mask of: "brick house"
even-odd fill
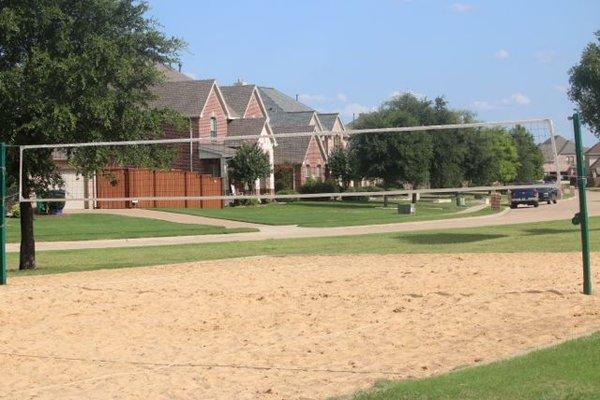
[[[345,131],[345,127],[339,113],[318,113],[318,118],[322,126],[324,131],[336,132],[340,132],[340,136],[331,136],[323,137],[323,142],[325,149],[326,153],[329,155],[334,148],[338,146],[345,147],[346,145],[346,140],[342,132]]]
[[[325,127],[320,118],[320,114],[313,109],[271,87],[259,87],[259,92],[262,98],[273,129],[276,134],[287,133],[297,133],[314,132],[314,136],[293,138],[278,138],[278,145],[275,149],[275,165],[279,172],[278,176],[282,177],[292,175],[293,179],[281,178],[286,182],[280,182],[275,186],[292,188],[297,190],[305,183],[307,178],[327,179],[327,157],[333,146],[334,139],[320,136],[319,132],[334,130],[343,131],[345,128],[338,114],[322,114],[326,123]]]
[[[586,163],[586,167],[589,180],[589,185],[594,186],[600,186],[600,142],[599,142],[586,151],[585,155]]]
[[[556,147],[558,158],[559,169],[562,177],[566,177],[567,178],[576,175],[576,154],[574,141],[567,139],[560,135],[556,135],[555,138]],[[548,139],[540,144],[539,147],[544,157],[544,173],[547,175],[556,175],[556,169],[552,147],[551,139]],[[586,152],[588,149],[584,149]]]
[[[314,135],[285,138],[281,137],[277,139],[277,146],[275,150],[274,164],[279,176],[280,182],[276,182],[278,187],[299,190],[301,186],[305,184],[308,178],[320,179],[324,180],[326,177],[326,153],[318,135],[317,127],[313,125],[292,125],[284,126],[280,125],[273,127],[275,134],[292,133],[314,133]]]
[[[257,143],[267,154],[271,163],[274,159],[273,148],[276,143],[272,136],[273,132],[266,116],[266,110],[256,86],[252,85],[219,86],[215,80],[193,80],[166,67],[160,69],[165,72],[165,83],[154,89],[157,99],[152,102],[152,107],[173,109],[189,119],[189,131],[179,131],[169,128],[165,128],[166,138],[215,138],[215,143],[185,144],[179,146],[177,160],[173,163],[174,168],[190,170],[222,177],[224,193],[229,193],[230,187],[227,177],[227,161],[235,155],[237,147],[241,145],[241,141],[231,142],[226,139],[232,136],[264,136],[265,140],[249,140],[244,142]],[[257,188],[270,193],[274,191],[274,177],[270,176],[257,183]]]

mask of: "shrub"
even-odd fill
[[[278,195],[295,195],[299,193],[294,190],[288,189],[284,189],[286,190],[280,190],[275,193]],[[286,202],[295,202],[299,200],[299,198],[288,198],[286,199],[282,199],[279,201]]]
[[[18,203],[16,203],[12,205],[11,210],[11,216],[14,218],[20,218],[20,204]]]
[[[237,207],[241,206],[248,207],[254,207],[259,205],[260,201],[256,198],[251,198],[249,199],[235,199],[232,204],[233,207]]]
[[[366,186],[362,187],[355,187],[346,189],[346,193],[353,192],[382,192],[386,190],[382,188],[377,186]],[[354,196],[352,197],[342,197],[342,200],[346,202],[367,202],[370,200],[370,196]]]
[[[328,193],[340,193],[340,188],[337,182],[330,180],[322,181],[324,180],[318,179],[308,178],[305,183],[300,190],[300,193],[305,194]]]

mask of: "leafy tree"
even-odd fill
[[[579,64],[573,67],[570,71],[570,85],[569,96],[578,106],[583,120],[590,128],[595,135],[600,137],[600,31],[595,33],[598,43],[591,42],[585,49],[581,57]]]
[[[152,86],[160,82],[162,76],[155,68],[156,63],[176,62],[176,53],[183,43],[162,34],[155,21],[144,17],[149,5],[144,1],[124,0],[4,0],[0,10],[0,139],[11,145],[149,139],[162,137],[164,124],[177,124],[177,116],[165,110],[153,110],[148,104]],[[112,162],[125,162],[130,165],[164,163],[165,159],[156,148],[138,146],[120,150],[108,148],[72,151],[67,153],[69,161],[80,173],[88,176]],[[23,163],[24,168],[23,197],[62,185],[59,171],[50,150],[26,151]],[[33,210],[30,203],[21,203],[21,238],[20,269],[35,268],[35,245],[33,231]],[[16,180],[17,151],[9,154],[10,179]]]
[[[518,126],[513,128],[510,133],[516,146],[518,161],[517,175],[516,180],[523,182],[530,182],[542,179],[544,174],[543,168],[544,158],[540,149],[535,143],[533,135],[522,126]]]
[[[435,188],[461,187],[466,178],[463,166],[467,153],[468,148],[467,145],[468,135],[472,134],[472,130],[461,129],[438,131],[432,135],[433,153],[431,165],[431,186]],[[433,115],[433,119],[429,124],[441,125],[452,124],[469,123],[474,121],[474,117],[472,113],[467,111],[448,109],[446,100],[438,96],[433,105],[435,112]]]
[[[462,168],[467,149],[465,132],[457,130],[453,131],[422,132],[390,134],[370,134],[360,135],[354,140],[358,161],[359,172],[364,176],[370,178],[382,178],[387,186],[399,181],[411,183],[416,186],[430,184],[435,187],[459,186],[464,179]],[[354,125],[355,128],[382,128],[387,127],[465,123],[474,120],[471,112],[449,109],[446,100],[440,96],[433,101],[418,98],[411,94],[404,94],[384,103],[378,111],[361,115]]]
[[[328,158],[328,165],[332,179],[333,178],[341,181],[344,188],[348,188],[351,181],[358,178],[356,152],[350,147],[335,146]]]
[[[353,137],[350,144],[356,150],[358,171],[360,176],[372,179],[382,179],[385,186],[391,186],[401,182],[411,183],[415,186],[429,184],[429,166],[432,155],[431,134],[420,132],[401,133],[361,134]],[[405,94],[383,104],[378,111],[360,115],[353,125],[354,129],[380,128],[418,125],[423,113],[427,112],[429,102],[420,100],[410,94]]]
[[[518,155],[516,146],[509,132],[504,129],[498,128],[478,129],[467,136],[467,155],[465,158],[464,170],[466,179],[472,184],[476,186],[489,185],[496,182],[505,183],[509,183],[517,179],[518,159]]]
[[[268,155],[256,145],[243,144],[238,150],[233,158],[228,162],[229,174],[230,179],[235,183],[241,184],[245,188],[254,191],[254,184],[258,178],[266,178],[272,171]]]

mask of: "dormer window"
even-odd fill
[[[210,137],[212,138],[216,138],[217,136],[217,123],[216,116],[215,118],[214,116],[210,118]]]

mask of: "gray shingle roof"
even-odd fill
[[[255,85],[236,85],[232,86],[221,86],[220,88],[226,103],[235,118],[242,118],[249,103],[252,95],[256,87]]]
[[[157,64],[156,67],[160,72],[162,72],[167,82],[189,81],[193,80],[193,79],[163,64]]]
[[[293,98],[285,94],[274,88],[268,87],[258,87],[259,91],[267,112],[270,117],[272,112],[299,112],[314,111],[313,109],[297,101]]]
[[[228,136],[239,136],[260,135],[263,129],[266,122],[266,118],[244,118],[232,120],[228,124]]]
[[[587,155],[600,155],[600,142],[598,142],[588,150],[586,152]]]
[[[214,79],[208,80],[197,80],[187,81],[167,82],[157,87],[153,88],[153,92],[158,98],[150,102],[151,107],[156,108],[167,108],[177,111],[187,117],[199,117],[212,88],[215,83]]]
[[[224,158],[230,158],[234,157],[236,153],[236,149],[224,145],[218,144],[199,144],[199,150],[201,154],[200,159]]]
[[[336,121],[340,117],[339,113],[318,113],[318,117],[324,130],[328,131],[332,131],[334,125]]]
[[[277,145],[274,149],[274,163],[277,164],[289,163],[294,164],[302,164],[304,161],[312,136],[300,136],[298,137],[282,138],[284,137],[277,138]],[[286,126],[273,127],[274,134],[309,132],[315,132],[315,126],[299,125],[290,125]]]
[[[309,126],[311,119],[317,114],[313,111],[304,111],[300,112],[278,112],[270,113],[269,115],[272,126]]]

